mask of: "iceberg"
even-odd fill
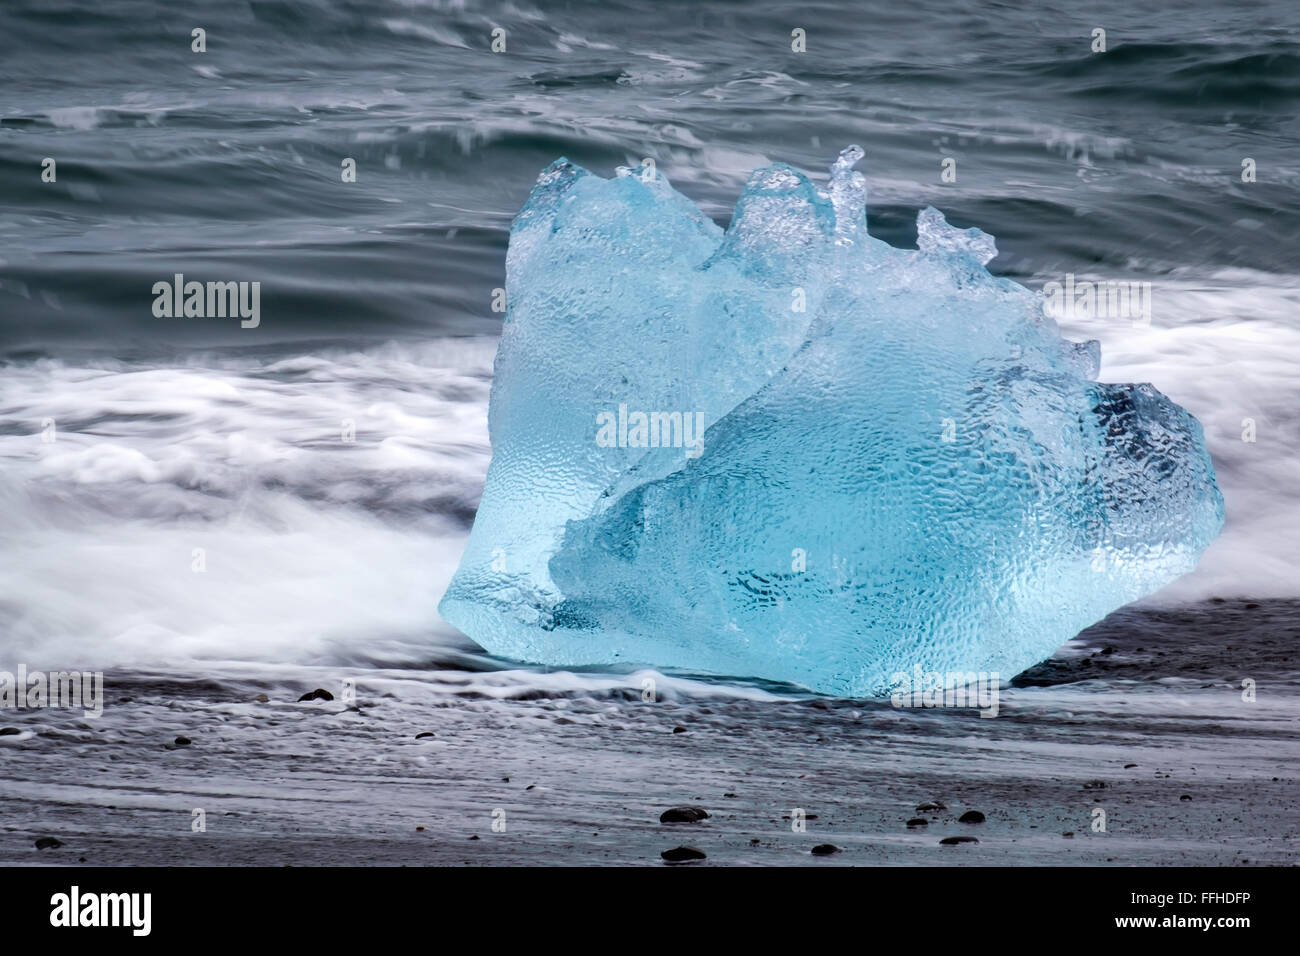
[[[913,671],[1014,674],[1042,660],[1087,626],[1191,570],[1223,523],[1223,503],[1198,421],[1151,386],[1099,383],[1099,344],[1067,342],[1044,311],[1042,296],[987,271],[996,242],[978,229],[955,229],[932,207],[918,214],[916,250],[895,248],[868,233],[861,148],[847,148],[823,188],[784,163],[753,172],[725,233],[651,168],[623,168],[609,181],[561,159],[545,170],[512,227],[507,260],[507,310],[488,410],[493,457],[467,550],[439,607],[443,617],[498,657],[556,666],[631,664],[786,682],[841,696],[883,696]]]

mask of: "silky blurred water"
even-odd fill
[[[1228,596],[1293,596],[1300,592],[1300,507],[1296,359],[1300,354],[1300,110],[1300,11],[1291,3],[1179,3],[1148,11],[1125,3],[864,3],[446,3],[421,0],[256,0],[240,3],[157,0],[6,0],[0,15],[0,651],[48,666],[225,658],[240,660],[427,659],[433,648],[468,647],[434,612],[472,517],[489,453],[485,417],[509,224],[541,168],[561,154],[603,175],[644,158],[723,225],[750,170],[779,160],[818,175],[846,142],[865,145],[871,232],[900,246],[914,243],[916,211],[928,204],[998,237],[993,270],[1037,287],[1067,275],[1152,282],[1152,323],[1086,318],[1062,322],[1068,336],[1102,341],[1102,380],[1152,383],[1203,421],[1227,502],[1228,526],[1196,572],[1160,597],[1173,603]],[[189,279],[261,282],[261,325],[245,330],[236,319],[155,318],[151,287],[179,272]],[[1106,29],[1107,53],[1091,52],[1093,29]],[[791,52],[793,29],[806,31],[807,52]],[[193,29],[206,30],[206,53],[191,51]],[[41,181],[44,158],[57,161],[57,181]],[[1241,181],[1244,158],[1255,160],[1257,182]],[[947,158],[956,160],[956,182],[939,178]],[[340,176],[346,158],[356,160],[356,183]],[[505,52],[491,52],[493,30],[504,30]]]

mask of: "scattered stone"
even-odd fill
[[[1180,801],[1191,801],[1192,799],[1191,795],[1187,794],[1180,795]]]
[[[752,838],[750,841],[750,845],[759,845],[761,842],[759,838]]]
[[[1136,768],[1139,766],[1135,763],[1132,763],[1124,765],[1124,769],[1129,769]]]
[[[422,732],[415,735],[415,739],[431,738],[436,735],[432,732]]]
[[[480,839],[480,837],[476,834],[468,838],[468,839],[472,841],[476,841]]]
[[[334,697],[332,693],[322,688],[318,688],[299,697],[299,702],[317,700],[333,701]]]
[[[956,845],[966,843],[971,843],[976,844],[979,842],[976,838],[969,836],[949,836],[940,840],[940,845]]]
[[[0,728],[0,736],[9,736],[21,734],[20,728],[10,727]]]
[[[1073,838],[1075,835],[1073,831],[1066,831],[1061,835],[1065,838]]]
[[[661,852],[661,857],[666,861],[676,863],[704,859],[706,858],[706,854],[698,848],[683,845]]]
[[[190,738],[183,736],[179,736],[174,739],[174,744],[179,747],[189,746],[192,742]]]
[[[1244,609],[1256,609],[1260,607],[1260,604],[1252,602],[1244,604]]]
[[[688,729],[680,725],[674,727],[672,733],[677,734],[686,733]]]
[[[530,784],[524,789],[527,790],[525,791],[534,789],[535,785],[536,784]]]
[[[710,817],[710,815],[703,807],[684,805],[665,810],[660,817],[660,823],[695,823]]]
[[[821,699],[812,700],[811,707],[822,710],[831,710],[831,705],[826,701]]]
[[[1083,783],[1083,789],[1087,790],[1096,789],[1104,789],[1108,785],[1102,780],[1094,780]]]
[[[921,813],[934,811],[947,810],[946,805],[941,802],[936,801],[932,802],[924,803],[916,807],[916,812]]]
[[[269,702],[270,698],[264,693],[260,693],[253,698],[254,702],[264,703]]]
[[[64,843],[55,837],[48,836],[39,838],[35,842],[35,846],[38,850],[42,849],[63,847]]]
[[[510,783],[510,777],[505,775],[502,779],[503,783],[504,782]]]
[[[928,826],[929,821],[924,818],[918,817],[907,820],[906,826],[909,828],[915,828]]]
[[[831,843],[815,845],[811,850],[812,855],[819,856],[825,856],[840,852],[840,848]]]
[[[737,794],[733,792],[728,792],[723,794],[724,798],[736,798]]]
[[[1104,656],[1109,656],[1114,654],[1116,649],[1112,646],[1108,645],[1101,650],[1100,654]]]
[[[985,816],[982,812],[975,810],[969,810],[964,813],[958,818],[958,822],[970,824],[977,824],[985,822]]]
[[[420,825],[415,828],[417,832],[421,832],[425,830],[424,826]]]

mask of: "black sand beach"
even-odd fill
[[[322,865],[520,865],[575,864],[662,865],[661,852],[685,844],[707,854],[691,865],[1291,865],[1300,860],[1298,719],[1300,604],[1233,600],[1173,611],[1130,609],[1117,613],[1003,689],[996,719],[970,711],[896,709],[887,702],[821,699],[771,687],[725,686],[656,674],[656,703],[642,701],[643,672],[618,676],[487,669],[469,659],[429,670],[228,672],[221,675],[107,675],[108,705],[98,721],[64,711],[6,712],[0,722],[21,732],[0,737],[4,766],[0,860],[7,864]],[[297,698],[317,687],[337,689],[345,676],[357,680],[357,704]],[[678,805],[702,806],[710,817],[697,823],[659,823],[661,812]],[[806,832],[794,832],[789,815],[804,810]],[[1241,697],[1246,678],[1257,682],[1254,703]],[[38,850],[34,841],[49,835],[64,845]],[[194,832],[194,809],[203,809],[205,832]],[[1093,832],[1097,807],[1105,813],[1105,832]],[[983,823],[958,822],[971,809],[984,815]],[[953,835],[979,841],[942,846]],[[813,855],[825,843],[841,852]]]

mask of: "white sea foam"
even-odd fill
[[[83,367],[47,362],[6,368],[0,427],[0,655],[42,666],[170,662],[208,658],[303,662],[384,657],[420,661],[433,645],[465,642],[438,621],[435,607],[458,554],[488,459],[485,413],[493,341],[464,340],[420,347],[308,356],[266,364],[230,358],[161,368]],[[346,419],[354,424],[355,442],[344,441]]]

